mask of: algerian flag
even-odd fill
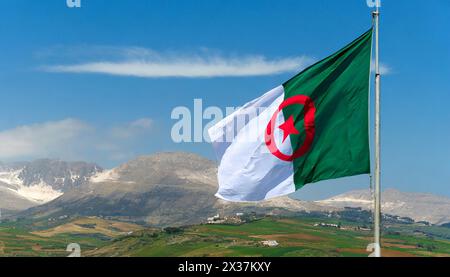
[[[292,193],[307,184],[324,180],[369,173],[370,165],[368,117],[369,81],[371,57],[372,28],[340,51],[306,69],[282,85],[273,89],[259,98],[248,103],[209,129],[209,135],[220,161],[218,172],[219,190],[216,196],[229,201],[258,201]]]

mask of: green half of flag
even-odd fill
[[[311,66],[283,84],[286,100],[299,95],[307,96],[310,102],[303,105],[289,105],[282,109],[285,119],[293,118],[295,127],[299,134],[290,134],[290,139],[293,151],[301,151],[300,148],[304,147],[308,132],[313,132],[311,144],[303,155],[293,160],[294,180],[297,189],[309,183],[313,183],[318,181],[362,174],[370,173],[369,124],[369,114],[368,110],[369,94],[369,86],[372,44],[372,28],[357,39],[336,53]]]

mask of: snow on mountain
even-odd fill
[[[26,163],[12,164],[0,164],[0,208],[12,210],[17,210],[47,203],[61,196],[64,192],[88,182],[92,176],[102,171],[102,169],[96,165],[82,162],[67,162],[56,160],[45,159]]]
[[[99,172],[91,177],[89,181],[92,183],[96,183],[111,182],[117,181],[119,179],[119,175],[117,171],[118,170],[113,169],[111,170],[107,170],[100,172]]]
[[[20,174],[21,170],[12,170],[14,171],[0,172],[0,182],[13,186],[18,185],[22,185],[22,180],[18,177]]]
[[[39,204],[43,204],[51,201],[57,198],[62,195],[63,195],[63,192],[54,189],[49,185],[43,182],[39,182],[41,183],[31,185],[29,186],[22,186],[18,188],[17,193],[18,194],[23,197],[31,201],[35,202]]]

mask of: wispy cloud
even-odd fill
[[[150,130],[153,125],[153,120],[148,118],[142,118],[120,126],[118,126],[111,128],[110,132],[113,137],[123,139],[128,139],[139,135]]]
[[[60,64],[41,67],[42,69],[49,72],[64,73],[90,73],[150,78],[181,77],[192,78],[230,77],[271,75],[299,71],[312,63],[313,59],[306,56],[290,57],[275,59],[270,59],[264,56],[258,55],[232,56],[226,56],[211,52],[207,50],[199,54],[159,53],[148,49],[135,47],[124,48],[119,52],[116,48],[108,54],[115,53],[119,58],[108,57],[107,59],[81,62],[69,64]]]
[[[379,66],[380,68],[380,74],[383,75],[387,75],[392,74],[392,68],[388,65],[384,63],[380,62]],[[371,68],[372,72],[375,72],[375,61],[372,61],[371,66]]]
[[[123,156],[127,153],[132,153],[135,140],[146,136],[152,132],[154,123],[152,119],[148,118],[142,118],[126,123],[116,125],[97,128],[90,124],[77,119],[70,118],[57,121],[52,121],[21,126],[6,130],[0,131],[0,160],[10,161],[26,159],[45,158],[58,158],[71,160],[76,159],[85,159],[89,160],[91,156],[100,156],[104,159],[114,160],[116,157]]]

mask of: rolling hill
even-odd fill
[[[359,223],[342,219],[323,217],[290,217],[266,216],[253,219],[245,223],[235,224],[206,224],[164,229],[146,228],[133,224],[92,217],[83,217],[65,221],[55,226],[49,226],[46,221],[36,221],[24,220],[0,223],[0,256],[54,256],[61,257],[69,255],[65,248],[74,242],[81,246],[81,256],[97,257],[265,257],[367,257],[366,246],[371,242],[373,233],[361,228]],[[383,230],[382,247],[383,256],[392,257],[450,257],[450,230],[444,227],[424,226],[417,224],[400,224],[393,225],[396,231]],[[263,244],[270,239],[276,241],[277,245],[270,247]]]

